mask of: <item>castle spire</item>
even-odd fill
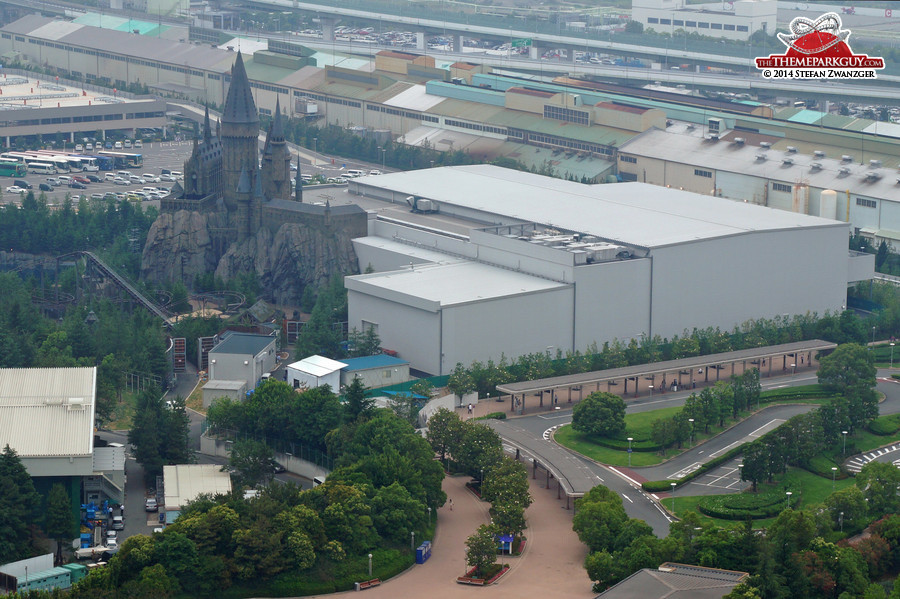
[[[283,142],[285,139],[282,121],[282,117],[280,107],[280,98],[276,98],[276,112],[275,114],[271,133],[273,142]]]
[[[216,136],[217,138],[221,138],[221,121],[218,117],[217,119],[216,130]]]
[[[246,169],[246,167],[242,167],[238,184],[236,191],[239,193],[246,194],[250,193],[251,189],[250,179]]]
[[[223,115],[223,120],[228,123],[239,124],[243,123],[254,124],[259,122],[258,112],[256,108],[241,52],[239,51],[234,65],[232,69],[232,76],[226,99]]]
[[[209,115],[209,110],[208,105],[205,110],[204,122],[203,129],[203,137],[204,143],[211,143],[211,129]]]

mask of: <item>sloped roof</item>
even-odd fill
[[[599,595],[597,599],[606,597],[614,599],[718,599],[727,594],[740,582],[747,578],[748,573],[674,563],[664,563],[657,569],[644,568]]]
[[[246,123],[250,124],[259,122],[258,112],[253,99],[249,82],[241,53],[239,50],[232,72],[232,78],[227,95],[223,115],[223,122],[241,124]]]
[[[321,377],[339,371],[347,365],[343,362],[339,362],[319,355],[313,355],[297,362],[291,363],[288,367],[316,377]]]
[[[80,368],[30,368],[0,369],[0,447],[8,445],[22,457],[87,456],[93,452],[93,434],[96,386],[96,367]]]
[[[349,372],[365,370],[376,368],[383,368],[409,364],[409,361],[399,358],[384,354],[374,355],[342,360],[346,365],[343,369]]]
[[[210,350],[209,354],[224,354],[251,355],[255,356],[261,352],[267,347],[275,342],[275,338],[271,336],[235,332],[231,332],[220,343]]]
[[[184,507],[188,502],[195,499],[201,494],[226,494],[232,492],[230,473],[221,471],[221,466],[216,464],[181,464],[164,466],[164,473],[165,505],[167,509]]]

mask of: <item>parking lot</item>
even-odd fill
[[[136,169],[126,169],[132,174],[139,176],[144,173],[150,173],[159,176],[163,168],[179,171],[183,170],[184,162],[191,153],[193,141],[182,141],[180,142],[163,142],[145,143],[142,148],[121,150],[128,153],[141,153],[143,158],[143,166]],[[174,183],[170,181],[163,181],[156,183],[130,183],[126,185],[119,185],[109,181],[87,183],[85,189],[75,189],[61,185],[50,191],[44,191],[48,204],[57,205],[63,202],[67,193],[72,197],[83,195],[90,198],[93,194],[122,193],[139,190],[143,187],[161,187],[171,188]],[[40,193],[39,184],[45,182],[47,178],[60,176],[29,173],[25,178],[17,177],[3,178],[2,185],[4,191],[3,202],[17,201],[14,195],[6,192],[7,188],[13,185],[13,179],[23,179],[32,185],[36,195]],[[101,171],[97,173],[62,173],[71,176],[77,175],[84,176],[91,174],[96,175],[103,179],[107,173],[116,171]]]

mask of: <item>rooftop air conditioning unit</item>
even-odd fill
[[[763,141],[758,145],[763,148],[771,148],[772,145],[771,142]]]
[[[737,138],[734,138],[734,143],[738,145],[743,145],[745,142],[744,138],[739,137],[735,137]]]
[[[882,165],[882,160],[873,159],[869,161],[869,166],[872,168],[880,168]]]
[[[783,164],[787,166],[789,166],[793,165],[794,161],[792,158],[784,158],[782,161]]]
[[[868,181],[876,181],[882,178],[881,174],[873,171],[866,174],[865,179]]]
[[[797,148],[793,146],[788,146],[787,145],[786,150],[788,153],[795,153],[797,152]]]
[[[853,161],[853,156],[851,155],[842,155],[841,157],[841,161],[845,163],[848,163]]]
[[[711,141],[717,142],[719,140],[719,136],[717,135],[709,135],[708,138]]]
[[[760,153],[759,153],[755,155],[756,160],[761,161],[765,161],[767,157],[766,154]]]
[[[822,164],[818,162],[814,162],[810,164],[811,170],[816,171],[821,170],[822,168]]]
[[[850,168],[848,167],[842,167],[839,169],[839,173],[842,175],[849,175],[850,173]]]

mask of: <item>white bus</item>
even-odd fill
[[[33,173],[40,174],[56,174],[57,170],[53,164],[37,162],[36,161],[30,163],[26,162],[29,171]]]

